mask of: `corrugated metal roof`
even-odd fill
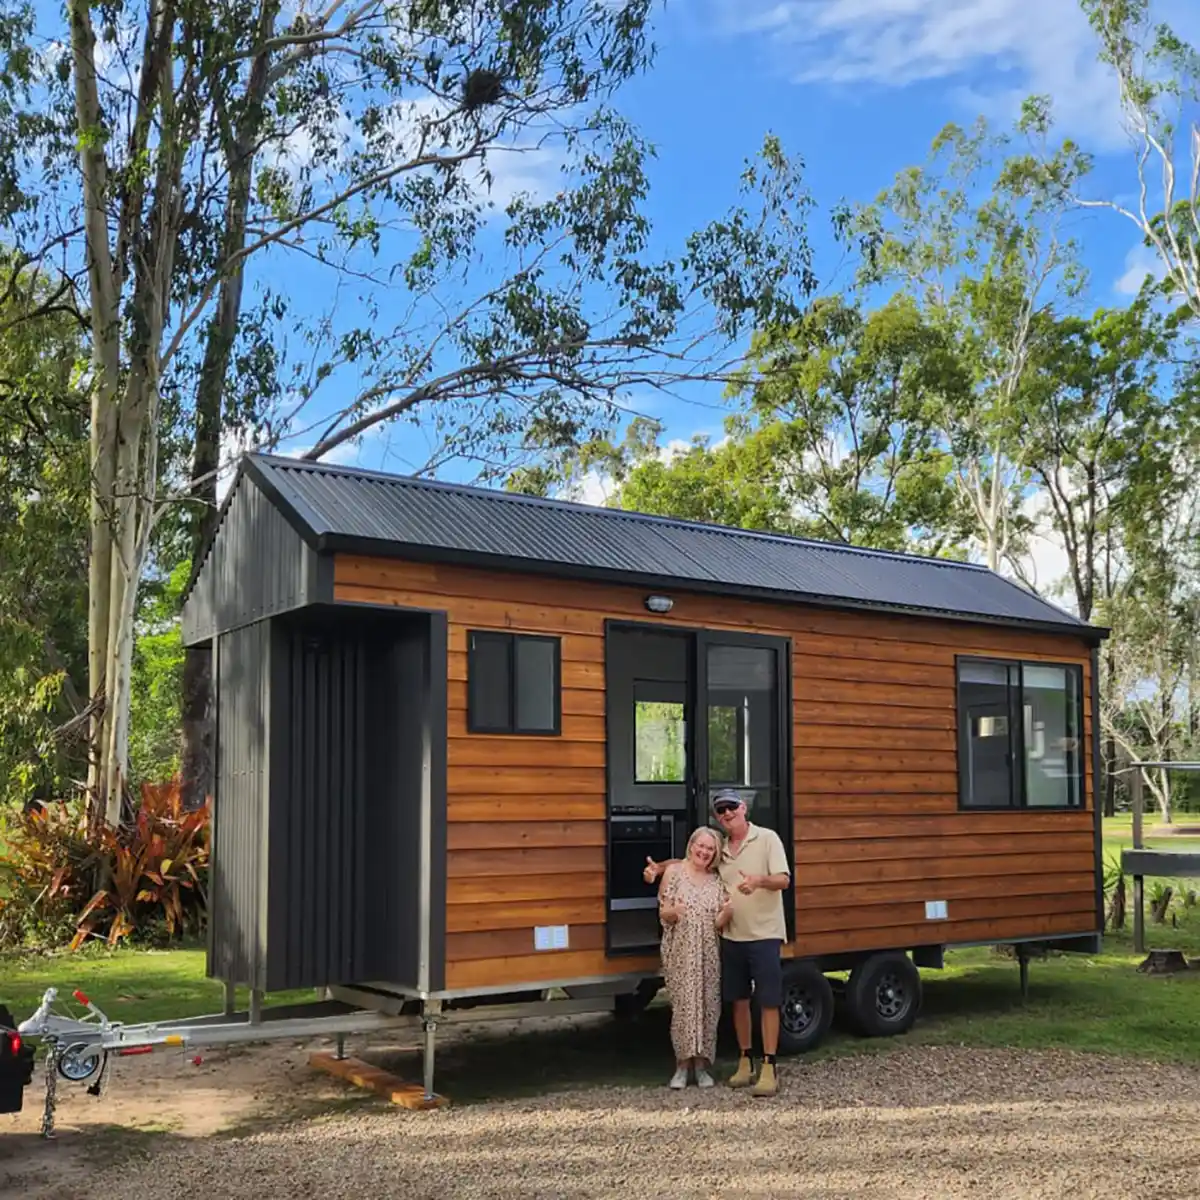
[[[562,571],[663,583],[689,583],[707,590],[778,597],[786,596],[868,607],[981,618],[1008,624],[1061,627],[1098,636],[1103,632],[982,566],[678,520],[485,489],[271,456],[251,455],[247,465],[321,549],[348,549],[356,542],[380,552],[385,544],[431,556],[485,561],[532,570],[551,565]]]

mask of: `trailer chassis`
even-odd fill
[[[59,1008],[58,988],[50,987],[36,1011],[17,1027],[22,1036],[46,1045],[44,1105],[40,1136],[53,1139],[58,1077],[80,1084],[96,1077],[87,1091],[100,1097],[111,1083],[111,1059],[151,1053],[158,1048],[198,1049],[281,1040],[335,1039],[337,1059],[345,1058],[345,1039],[353,1035],[419,1032],[423,1040],[423,1084],[425,1101],[433,1101],[436,1036],[438,1026],[612,1012],[616,991],[556,998],[548,988],[534,1000],[479,997],[464,1007],[442,999],[414,999],[357,988],[324,989],[325,999],[303,1004],[262,1008],[260,995],[252,994],[248,1011],[223,1013],[168,1021],[128,1024],[111,1020],[84,992],[75,989],[71,996],[87,1011],[84,1017],[73,1016]]]

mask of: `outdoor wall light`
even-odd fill
[[[670,597],[661,595],[651,595],[646,597],[644,603],[646,608],[653,613],[662,614],[670,612],[673,607],[673,601]]]

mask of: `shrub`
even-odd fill
[[[164,785],[142,785],[141,802],[130,828],[101,831],[100,839],[108,870],[106,883],[95,892],[79,914],[76,933],[70,945],[73,950],[90,937],[102,937],[111,946],[156,922],[164,922],[169,936],[177,937],[187,932],[199,932],[204,920],[209,849],[209,803],[193,811],[184,809],[179,779]]]
[[[27,943],[32,940],[64,940],[64,923],[72,950],[95,938],[110,945],[163,927],[171,938],[202,929],[206,911],[210,816],[208,804],[195,811],[184,810],[179,780],[164,785],[142,785],[139,806],[131,823],[117,830],[107,829],[89,838],[83,806],[59,804],[25,812],[5,835],[9,844],[6,897],[0,904],[0,943]]]
[[[0,945],[56,945],[67,939],[74,933],[75,917],[88,894],[89,884],[100,864],[100,854],[87,840],[87,822],[84,804],[65,801],[29,808],[8,817],[2,834],[7,850],[0,867]]]

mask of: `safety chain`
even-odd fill
[[[46,1075],[46,1091],[41,1131],[41,1136],[46,1139],[54,1138],[54,1116],[56,1104],[58,1065],[61,1052],[57,1042],[51,1041],[48,1045],[45,1063]]]

